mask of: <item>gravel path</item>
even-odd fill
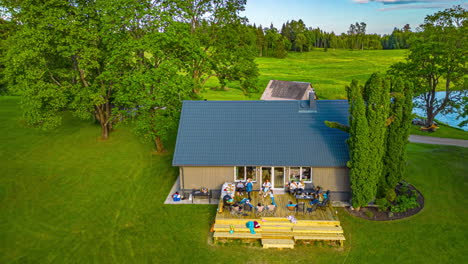
[[[450,145],[464,147],[468,147],[468,140],[452,139],[448,138],[430,137],[428,136],[410,135],[409,140],[410,142],[415,143],[433,144],[440,145]]]

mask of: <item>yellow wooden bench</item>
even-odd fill
[[[263,248],[294,248],[294,244],[295,244],[294,240],[290,239],[262,239],[262,242]]]
[[[214,232],[213,237],[216,241],[217,240],[220,238],[239,239],[261,239],[261,235],[260,233],[252,234],[249,232],[236,232],[232,233],[226,232]]]
[[[297,226],[293,227],[293,232],[296,233],[305,233],[322,234],[324,233],[343,234],[343,230],[341,226]]]
[[[215,224],[214,227],[214,231],[217,232],[229,232],[231,229],[231,225],[223,224]],[[237,225],[233,225],[234,229],[234,232],[251,232],[249,231],[251,230],[244,225],[235,224]],[[258,228],[254,230],[257,232],[261,232],[262,230],[262,228]]]
[[[339,242],[341,246],[343,246],[343,242],[346,240],[343,234],[303,234],[299,235],[294,235],[294,240],[296,241],[301,240],[305,240],[324,241],[337,241]]]

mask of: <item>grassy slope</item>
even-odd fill
[[[310,82],[315,89],[320,99],[345,99],[346,93],[344,87],[350,83],[352,79],[356,79],[364,83],[372,73],[378,71],[385,72],[391,64],[403,60],[406,50],[397,50],[383,51],[383,50],[371,51],[328,50],[326,53],[321,49],[317,49],[313,51],[305,53],[290,53],[287,58],[283,59],[269,58],[258,58],[257,61],[260,70],[259,85],[258,85],[260,92],[248,98],[243,95],[235,82],[227,85],[231,88],[226,91],[213,91],[210,87],[215,87],[219,85],[215,79],[211,79],[207,84],[207,88],[203,95],[206,99],[213,100],[220,100],[259,99],[270,79]]]
[[[414,126],[414,124],[411,128],[411,134],[424,136],[439,137],[446,138],[461,139],[468,140],[468,132],[461,129],[449,126],[443,124],[439,124],[439,128],[438,130],[434,132],[430,132],[422,131],[420,130],[420,126]]]
[[[417,263],[461,263],[467,253],[466,247],[468,225],[466,191],[468,171],[467,159],[468,149],[411,144],[409,148],[409,170],[407,179],[418,187],[426,196],[426,208],[419,214],[410,219],[389,223],[377,223],[354,218],[341,211],[340,215],[348,240],[344,249],[330,248],[326,246],[299,247],[295,250],[264,250],[259,247],[246,247],[238,245],[210,245],[209,228],[215,216],[215,206],[197,205],[162,205],[163,201],[177,175],[177,170],[171,167],[171,155],[152,155],[150,146],[141,142],[126,128],[119,128],[106,143],[98,140],[99,126],[67,117],[63,126],[53,132],[43,132],[24,128],[19,120],[17,98],[0,98],[0,263],[66,263],[70,262],[129,263],[153,262],[167,263],[211,263],[214,259],[221,263],[295,263],[303,263],[312,260],[316,263],[355,263]]]

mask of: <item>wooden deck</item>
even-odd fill
[[[222,197],[219,204],[218,211],[213,228],[214,233],[212,237],[216,240],[240,239],[246,241],[257,240],[261,240],[264,248],[293,248],[296,241],[311,241],[318,240],[335,242],[342,246],[345,239],[343,230],[333,207],[328,207],[324,210],[317,210],[310,214],[300,212],[296,213],[289,211],[286,206],[290,200],[296,203],[296,199],[292,196],[288,194],[283,195],[275,195],[275,201],[277,205],[277,209],[274,216],[262,216],[256,217],[255,210],[245,215],[233,215],[227,210],[222,212]],[[270,204],[270,197],[259,197],[257,192],[252,194],[253,204],[256,205],[259,201],[263,205]],[[261,227],[255,230],[256,234],[251,234],[245,223],[249,221],[256,221],[260,223]],[[286,217],[293,214],[298,221],[295,223],[290,222]],[[306,204],[305,208],[309,207],[307,200]]]
[[[340,221],[334,212],[335,211],[328,208],[325,210],[317,210],[311,214],[303,213],[296,213],[289,211],[286,206],[291,201],[296,204],[296,198],[289,194],[282,194],[280,195],[275,195],[275,201],[277,205],[277,209],[274,217],[284,218],[289,215],[293,215],[299,220],[313,220],[336,221]],[[228,211],[223,211],[222,213],[218,213],[215,220],[228,219],[259,219],[262,217],[255,217],[255,210],[252,210],[252,213],[246,213],[249,215],[245,216],[235,217]],[[263,205],[267,205],[271,204],[271,200],[269,196],[265,197],[258,195],[258,192],[254,192],[251,194],[252,200],[252,205],[256,206],[259,202]],[[305,202],[305,208],[310,207],[309,200],[299,200],[299,202]],[[220,201],[218,211],[221,209],[223,204],[222,197],[220,197]],[[245,195],[235,199],[247,198],[247,195]]]

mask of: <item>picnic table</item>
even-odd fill
[[[315,197],[311,195],[309,196],[310,195],[303,196],[305,195],[295,195],[296,201],[296,202],[301,199],[304,200],[311,200],[315,199]]]

